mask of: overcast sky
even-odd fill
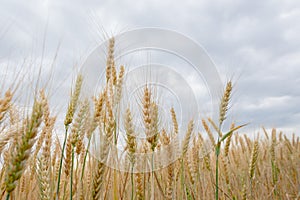
[[[91,1],[69,0],[48,0],[34,1],[0,0],[0,58],[1,76],[6,73],[11,73],[14,65],[19,65],[24,58],[30,58],[30,62],[37,61],[42,58],[45,66],[43,70],[46,74],[59,46],[57,61],[53,71],[55,78],[51,87],[55,90],[66,91],[80,65],[88,55],[105,37],[104,31],[110,35],[137,28],[148,27],[156,27],[174,30],[192,38],[203,46],[215,63],[223,82],[231,78],[235,81],[235,86],[230,115],[230,120],[235,120],[242,123],[250,122],[248,129],[253,132],[258,131],[263,124],[266,128],[276,127],[289,133],[295,132],[299,135],[300,121],[300,28],[299,22],[300,16],[300,1],[294,0],[261,0],[243,1],[233,0],[199,1],[193,0],[177,1],[165,0],[137,1],[125,0],[119,1],[115,0],[103,1],[95,0]],[[52,95],[58,102],[66,98],[66,93],[57,91]],[[7,69],[9,65],[9,70],[4,73],[2,69]],[[42,55],[43,46],[45,50]]]

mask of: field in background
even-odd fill
[[[56,122],[56,118],[48,104],[48,98],[44,87],[33,97],[34,101],[30,115],[24,115],[16,108],[14,98],[17,94],[13,88],[2,92],[0,99],[0,139],[1,169],[0,175],[1,187],[1,199],[186,199],[300,199],[300,138],[295,136],[288,138],[285,134],[274,129],[269,132],[262,128],[261,133],[252,139],[245,134],[241,134],[243,125],[233,123],[229,131],[222,131],[222,125],[226,118],[232,89],[231,82],[227,83],[220,105],[219,122],[214,122],[210,119],[202,119],[201,125],[205,131],[200,132],[194,128],[196,122],[192,118],[188,124],[184,139],[176,138],[179,132],[176,114],[173,108],[169,111],[172,124],[160,124],[159,108],[153,94],[152,88],[146,86],[140,103],[141,111],[141,116],[132,116],[130,105],[125,113],[120,113],[120,102],[125,71],[124,66],[118,71],[114,63],[114,42],[111,38],[108,53],[106,71],[106,84],[102,92],[98,95],[89,99],[79,99],[83,77],[79,74],[75,83],[66,113],[64,123],[65,129],[64,140],[61,144],[53,130]],[[119,129],[125,129],[126,147],[121,155],[113,152],[112,146],[118,146]],[[138,137],[133,121],[133,117],[142,117],[146,138],[142,139]],[[90,148],[95,142],[95,138],[99,138],[95,152],[91,153]],[[123,170],[115,170],[117,165]]]

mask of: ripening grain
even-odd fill
[[[106,83],[98,95],[84,99],[80,98],[82,84],[84,80],[83,75],[78,75],[70,97],[63,124],[59,124],[66,130],[54,129],[58,122],[53,108],[48,105],[49,99],[44,88],[40,88],[40,94],[30,97],[35,100],[28,115],[16,114],[15,105],[15,92],[7,91],[0,98],[0,147],[1,163],[0,167],[1,199],[138,199],[153,199],[157,200],[172,199],[236,199],[300,199],[300,138],[295,135],[291,138],[275,129],[270,132],[263,129],[264,137],[252,137],[242,133],[242,124],[232,124],[230,130],[222,132],[222,125],[226,119],[230,102],[232,89],[232,83],[228,81],[221,100],[219,110],[219,121],[215,122],[210,119],[189,119],[188,123],[184,125],[185,138],[177,139],[180,129],[177,119],[177,114],[174,108],[165,108],[169,113],[170,124],[162,124],[159,106],[151,87],[145,85],[140,101],[139,115],[133,115],[134,108],[127,104],[124,114],[121,110],[121,100],[124,96],[123,84],[126,76],[126,71],[124,66],[117,67],[114,60],[115,42],[113,38],[109,41],[107,61],[106,72]],[[119,154],[114,153],[112,146],[118,146],[120,141],[120,130],[124,130],[123,152]],[[146,138],[138,138],[139,133],[134,122],[136,118],[141,118],[142,131]],[[96,139],[100,140],[93,155],[90,151],[90,146]],[[115,165],[124,166],[124,170],[117,170],[108,165],[108,160]],[[64,144],[60,143],[56,134],[64,135]],[[166,166],[162,165],[176,156],[180,156]],[[196,125],[200,126],[199,131]]]

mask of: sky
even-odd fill
[[[250,123],[247,127],[247,131],[252,133],[261,131],[260,127],[277,128],[289,134],[295,133],[299,136],[300,120],[300,26],[298,21],[300,17],[300,1],[294,0],[255,0],[249,1],[227,0],[204,1],[198,0],[173,1],[169,0],[160,1],[104,0],[81,1],[77,0],[46,0],[36,1],[0,0],[0,58],[1,76],[10,80],[16,73],[17,69],[29,67],[22,72],[32,73],[25,81],[30,82],[38,75],[37,70],[41,64],[44,77],[53,76],[51,84],[53,104],[59,109],[68,103],[65,100],[75,75],[86,58],[108,36],[114,35],[133,29],[147,27],[155,27],[176,31],[191,38],[202,46],[215,64],[223,83],[231,79],[234,83],[234,88],[228,120],[240,123]]]

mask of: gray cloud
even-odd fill
[[[276,126],[291,131],[299,131],[300,109],[299,105],[300,99],[300,27],[297,22],[300,16],[300,2],[291,0],[283,1],[272,0],[262,1],[235,1],[231,0],[207,1],[195,1],[189,0],[175,4],[172,0],[160,1],[133,1],[129,0],[119,1],[93,1],[83,2],[79,0],[73,1],[66,0],[62,1],[28,1],[23,3],[17,0],[3,1],[0,8],[0,63],[1,69],[9,63],[20,63],[24,57],[40,60],[42,56],[43,42],[45,38],[44,70],[46,75],[50,69],[51,61],[60,43],[60,47],[53,78],[54,98],[62,102],[59,107],[63,107],[67,103],[63,101],[70,88],[69,82],[74,78],[74,66],[77,70],[84,59],[105,36],[105,30],[110,35],[133,28],[153,26],[175,30],[187,35],[203,45],[216,64],[225,82],[231,75],[237,80],[232,107],[230,111],[232,115],[242,122],[252,122],[253,127],[264,125],[268,127]]]

